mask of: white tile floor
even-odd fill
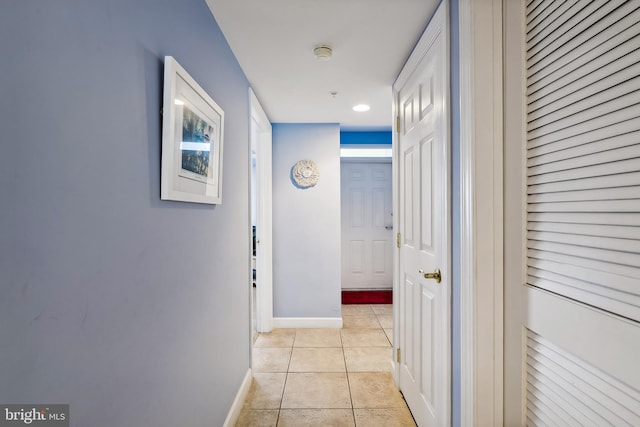
[[[268,334],[260,334],[255,342],[253,359],[254,377],[251,388],[236,426],[240,427],[327,426],[415,427],[415,423],[402,396],[394,384],[390,371],[391,367],[392,305],[342,305],[343,329],[278,329]]]

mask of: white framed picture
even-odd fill
[[[162,148],[161,199],[211,204],[222,204],[224,112],[218,105],[197,83],[173,57],[165,55],[164,70],[163,119],[162,130]]]

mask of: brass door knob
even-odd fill
[[[420,269],[419,272],[426,279],[433,279],[437,282],[435,283],[440,283],[441,281],[441,273],[439,269],[436,269],[436,271],[432,273],[426,273],[424,270]]]

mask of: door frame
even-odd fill
[[[442,74],[443,94],[445,94],[443,101],[443,136],[445,140],[442,159],[444,180],[443,224],[445,229],[442,245],[443,254],[441,267],[443,279],[443,285],[447,287],[445,294],[448,303],[443,310],[443,314],[446,319],[442,333],[448,339],[443,349],[446,375],[441,390],[435,391],[448,397],[443,400],[443,408],[437,408],[443,415],[443,425],[451,425],[452,396],[451,391],[452,375],[452,324],[451,319],[452,307],[451,276],[452,256],[451,223],[452,219],[451,200],[451,117],[450,110],[451,106],[450,77],[451,66],[450,55],[450,9],[448,0],[444,0],[435,10],[424,32],[417,43],[393,85],[393,115],[396,119],[395,128],[392,134],[392,192],[394,211],[399,214],[393,216],[393,227],[397,237],[400,232],[400,172],[399,168],[400,154],[399,133],[400,129],[399,114],[399,93],[428,51],[438,34],[444,37],[444,60]],[[401,317],[400,312],[399,287],[401,282],[400,267],[400,245],[396,244],[394,252],[393,299],[393,341],[392,374],[396,384],[400,386],[400,364],[397,359],[397,353],[400,341],[400,332],[398,327]]]
[[[256,241],[256,302],[256,332],[270,332],[273,328],[273,299],[272,252],[272,128],[269,120],[252,89],[249,88],[250,124],[249,129],[250,147],[249,160],[251,169],[251,150],[254,146],[256,150]],[[254,133],[254,122],[258,127]],[[251,230],[251,217],[249,226]]]
[[[527,311],[520,287],[526,283],[527,269],[526,255],[527,239],[527,216],[526,165],[527,151],[526,144],[507,144],[507,141],[526,141],[526,95],[522,89],[526,86],[525,55],[525,15],[525,2],[505,2],[504,7],[504,83],[505,93],[515,94],[505,98],[504,155],[505,169],[510,171],[509,180],[505,179],[504,192],[505,211],[504,224],[504,262],[504,317],[504,425],[526,425],[526,404],[524,368],[522,356],[524,352],[522,323],[512,321]]]
[[[505,171],[503,161],[503,0],[459,0],[460,127],[461,279],[460,288],[461,336],[461,425],[466,427],[503,425],[503,339],[504,277],[503,184]]]

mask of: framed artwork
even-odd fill
[[[218,105],[197,83],[173,57],[166,55],[164,65],[164,79],[162,145],[161,199],[210,204],[222,204],[222,197],[224,112]]]

